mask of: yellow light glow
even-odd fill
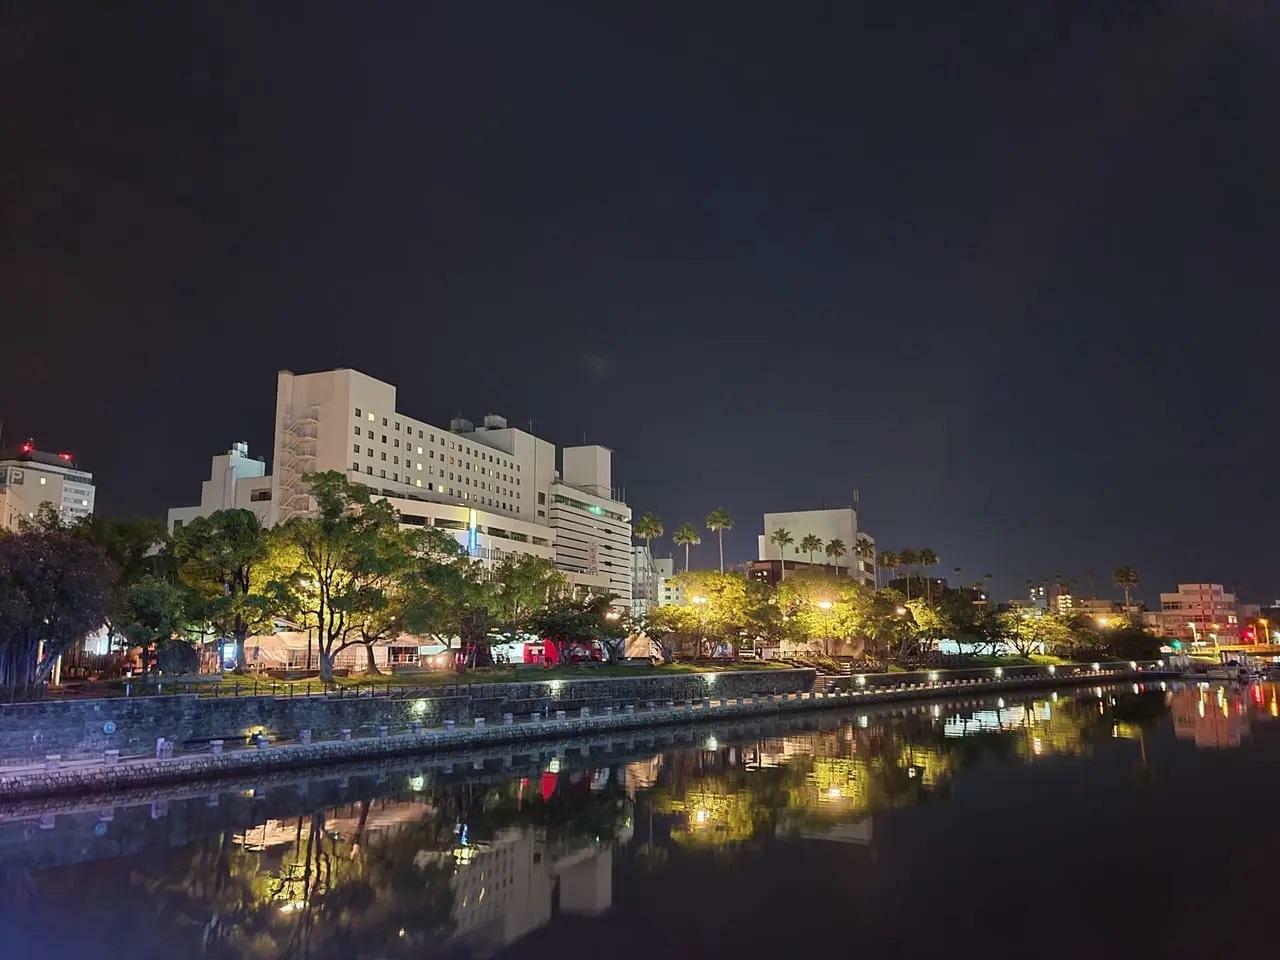
[[[833,605],[830,600],[822,600],[817,603],[818,607],[823,610],[830,610]]]
[[[706,596],[698,595],[690,598],[692,603],[696,605],[702,605],[707,604],[708,600]]]

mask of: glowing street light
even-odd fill
[[[1110,618],[1106,616],[1098,616],[1096,619],[1099,626],[1105,628],[1109,626],[1110,622]]]
[[[708,602],[708,598],[706,596],[698,595],[690,598],[692,603],[699,606],[704,605]]]
[[[817,606],[821,609],[825,611],[832,609],[833,605],[831,601],[827,600],[821,600],[817,602]]]

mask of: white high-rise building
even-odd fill
[[[278,373],[272,474],[233,476],[235,505],[245,496],[267,497],[265,513],[272,525],[315,509],[305,483],[308,474],[333,470],[369,487],[396,507],[404,524],[448,529],[471,556],[490,566],[508,553],[533,555],[554,561],[579,589],[616,594],[622,607],[631,603],[630,509],[610,489],[611,451],[596,445],[563,448],[563,471],[556,470],[557,447],[490,414],[478,425],[457,417],[446,430],[399,410],[396,387],[355,370],[342,369],[306,374]],[[215,457],[210,504],[176,511],[170,519],[183,519],[219,508],[229,494],[218,492],[217,475],[227,470]]]
[[[23,520],[33,520],[43,504],[51,504],[65,522],[73,522],[94,513],[95,489],[92,474],[78,468],[71,452],[46,453],[37,449],[32,441],[25,441],[15,450],[0,456],[0,529],[17,530]]]

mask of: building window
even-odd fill
[[[387,417],[383,417],[381,421],[383,427],[386,427],[388,424],[388,419]]]
[[[355,415],[358,419],[362,417],[362,413],[361,408],[355,408]]]
[[[538,496],[538,505],[545,505],[546,500],[545,497],[545,493],[539,491]]]
[[[423,447],[420,445],[418,445],[416,451],[418,455],[422,455],[423,453]]]
[[[360,436],[362,432],[360,426],[357,424],[354,428],[354,432],[355,436]]]
[[[387,438],[385,434],[381,435],[381,439],[380,442],[384,444],[387,442]]]
[[[423,463],[421,462],[417,462],[415,468],[418,472],[422,471],[423,467]]]
[[[372,466],[366,466],[366,472],[368,475],[372,475],[373,471],[373,470]]]
[[[386,479],[386,474],[385,470],[380,470],[379,473],[380,478]]]
[[[417,432],[418,439],[422,439],[424,435],[422,430],[420,428]]]
[[[397,421],[394,424],[394,430],[398,432],[401,428],[401,422]]]
[[[372,411],[367,414],[367,419],[370,423],[375,421],[375,415]]]
[[[393,456],[393,463],[396,465],[400,464],[399,463],[399,457],[397,456]]]
[[[368,430],[367,433],[367,438],[371,440],[374,438],[374,433],[372,430]]]
[[[355,444],[354,446],[353,444],[353,452],[357,454],[359,454],[360,450],[360,446],[359,444]]]
[[[367,455],[371,457],[372,457],[374,453],[373,448],[367,448]]]
[[[359,462],[352,462],[352,471],[358,472],[360,468]]]
[[[383,450],[380,455],[380,459],[385,462],[387,459],[387,453]]]

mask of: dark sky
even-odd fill
[[[238,438],[269,452],[276,371],[352,366],[399,385],[402,409],[435,421],[496,410],[558,443],[606,442],[631,505],[674,526],[724,504],[738,521],[726,544],[732,561],[752,556],[762,511],[842,504],[860,488],[864,523],[885,548],[930,546],[968,578],[992,572],[999,595],[1060,572],[1108,594],[1114,565],[1137,565],[1147,599],[1180,579],[1224,581],[1255,601],[1280,595],[1275,558],[1280,263],[1280,14],[1272,3],[641,3],[353,3],[49,4],[8,2],[0,35],[0,164],[4,241],[0,267],[0,411],[7,435],[73,449],[98,478],[100,511],[132,515],[194,500],[211,456]],[[714,539],[705,534],[700,560],[714,563]]]

